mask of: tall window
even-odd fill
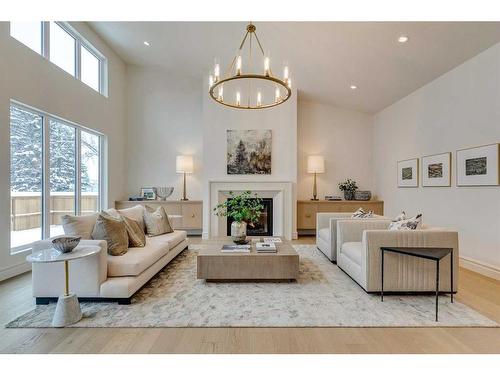
[[[107,62],[105,57],[91,44],[66,22],[10,22],[10,35],[47,59],[88,86],[104,95],[107,95],[106,81],[107,71]]]
[[[17,252],[29,248],[33,241],[62,234],[61,217],[66,214],[86,214],[98,211],[103,206],[101,190],[103,185],[102,172],[102,147],[104,140],[102,135],[36,110],[31,109],[17,103],[12,103],[10,110],[11,123],[10,128],[11,208],[11,252]]]

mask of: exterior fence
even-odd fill
[[[42,198],[41,193],[34,192],[26,193],[11,192],[11,231],[18,231],[41,227],[42,221]],[[50,224],[60,224],[62,216],[67,214],[74,215],[75,211],[75,197],[73,193],[67,192],[62,193],[58,192],[56,193],[51,193],[50,200]],[[99,203],[99,198],[98,193],[82,193],[81,198],[81,211],[82,215],[98,211]]]

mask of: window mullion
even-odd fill
[[[50,60],[50,22],[46,21],[42,22],[42,54],[46,59]]]
[[[76,215],[82,215],[81,206],[81,130],[78,128],[76,128],[75,147],[76,147],[75,158],[75,211]]]
[[[42,238],[45,239],[50,237],[50,226],[51,222],[50,207],[50,131],[49,120],[48,116],[43,116],[43,145],[42,154],[43,158],[42,179]]]

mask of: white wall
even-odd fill
[[[12,276],[20,271],[30,269],[24,260],[26,254],[10,256],[10,200],[9,154],[10,98],[103,133],[108,136],[109,182],[107,194],[109,203],[121,198],[125,195],[124,126],[124,63],[85,23],[72,23],[73,26],[108,58],[109,74],[109,97],[107,98],[94,91],[11,37],[8,22],[0,22],[0,214],[0,279]]]
[[[361,190],[373,190],[373,178],[371,162],[372,156],[373,116],[359,112],[332,106],[327,104],[299,100],[298,105],[298,191],[297,195],[298,199],[312,199],[313,174],[307,173],[307,156],[316,154],[321,155],[325,158],[325,174],[317,174],[318,198],[323,199],[326,194],[342,194],[338,189],[338,183],[348,178],[354,179]]]
[[[409,214],[423,213],[423,219],[426,223],[459,229],[460,255],[469,259],[465,265],[492,276],[500,276],[500,187],[456,187],[455,165],[456,157],[454,152],[458,149],[500,142],[500,44],[497,44],[379,113],[375,117],[373,152],[375,184],[376,190],[385,202],[385,214],[395,216],[402,208]],[[452,152],[452,187],[442,187],[396,188],[396,161],[443,152]]]
[[[174,186],[174,194],[168,199],[179,199],[182,195],[182,175],[175,172],[175,160],[177,155],[189,154],[194,156],[195,173],[187,176],[187,197],[193,200],[202,200],[202,134],[202,88],[200,82],[177,74],[158,69],[127,66],[127,195],[138,195],[141,187],[160,186]]]
[[[208,181],[214,181],[293,182],[293,196],[294,202],[296,195],[297,169],[297,93],[295,89],[290,100],[276,107],[262,110],[243,110],[226,107],[216,103],[207,95],[203,95],[203,155],[204,171],[203,175],[204,193],[204,202],[208,203]],[[226,133],[227,129],[272,129],[272,175],[228,175],[226,170],[227,160]],[[205,203],[204,208],[204,235],[208,236],[209,215],[213,213]],[[296,232],[294,223],[293,232]]]

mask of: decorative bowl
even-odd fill
[[[357,190],[354,194],[354,199],[357,200],[366,201],[371,199],[371,191],[363,191]]]
[[[81,237],[75,236],[66,236],[62,237],[59,237],[52,240],[52,244],[54,248],[62,253],[68,253],[72,251],[79,243],[81,239]]]
[[[156,193],[159,200],[165,200],[173,193],[174,189],[174,187],[156,187]]]

